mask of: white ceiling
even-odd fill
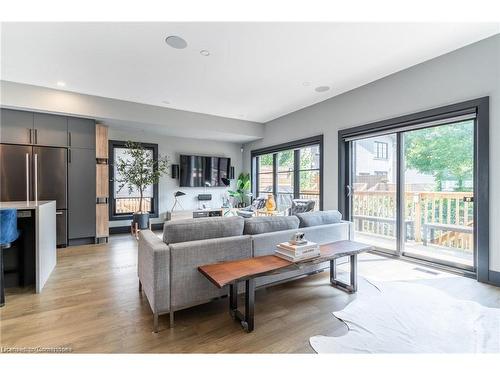
[[[427,60],[500,32],[499,23],[392,23],[192,23],[2,23],[2,52],[1,79],[166,107],[258,122],[265,122],[347,91]],[[189,43],[186,49],[174,49],[165,44],[165,36],[179,35]],[[324,85],[332,87],[329,91],[317,93],[313,88]],[[211,56],[205,57],[200,54],[200,50],[208,50]],[[64,81],[67,85],[63,88],[56,85],[56,81]]]

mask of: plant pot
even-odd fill
[[[147,212],[136,212],[133,214],[133,218],[132,225],[134,226],[136,222],[137,224],[137,228],[141,230],[150,228],[149,227],[149,213]]]

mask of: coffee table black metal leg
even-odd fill
[[[358,287],[357,272],[357,255],[355,254],[350,256],[350,278],[351,288],[353,293],[357,292]]]
[[[229,285],[229,302],[230,314],[232,318],[239,321],[244,329],[248,332],[252,332],[254,329],[254,315],[255,293],[255,279],[245,281],[245,310],[244,314],[239,311],[237,302],[238,288],[238,284],[234,283]]]
[[[229,285],[229,304],[230,314],[233,319],[235,319],[238,306],[237,300],[238,296],[238,283],[236,282],[234,283]]]
[[[335,287],[348,293],[355,293],[357,290],[357,254],[355,254],[350,256],[350,284],[347,284],[337,279],[336,264],[336,259],[330,261],[330,281],[331,285]]]
[[[254,328],[254,315],[255,293],[255,279],[249,279],[251,280],[246,280],[245,285],[245,320],[241,322],[244,329],[248,332],[252,332]]]

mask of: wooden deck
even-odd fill
[[[472,251],[441,246],[428,243],[427,245],[410,240],[405,242],[405,252],[417,255],[434,258],[445,261],[472,267],[473,265],[473,258]],[[378,248],[392,250],[396,250],[396,240],[387,237],[375,235],[368,233],[355,232],[355,240],[364,243],[372,245]]]

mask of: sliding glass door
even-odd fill
[[[354,233],[356,241],[370,244],[382,251],[396,252],[397,248],[396,188],[397,182],[397,138],[395,134],[382,135],[384,136],[373,137],[352,141],[352,182],[351,186],[352,208],[352,214],[351,219],[354,223]]]
[[[452,265],[456,267],[470,269],[474,268],[474,183],[473,177],[474,155],[474,120],[460,122],[406,132],[402,133],[404,180],[404,210],[407,223],[403,254],[409,256]]]
[[[379,134],[374,133],[348,140],[347,191],[350,219],[354,224],[354,236],[356,241],[371,244],[378,250],[396,255],[414,258],[474,272],[476,265],[474,238],[474,190],[474,138],[475,120],[458,118],[444,121],[436,125],[431,122]]]

